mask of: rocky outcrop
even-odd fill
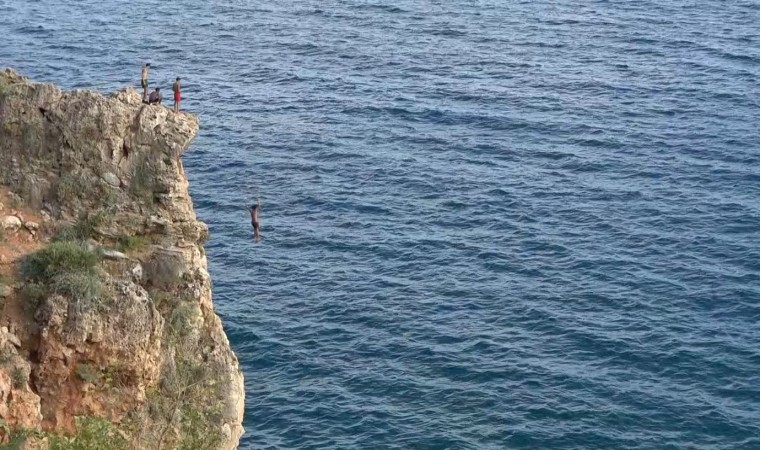
[[[52,85],[33,83],[10,70],[0,71],[0,184],[49,221],[42,224],[3,219],[3,228],[27,230],[41,245],[56,249],[12,261],[18,274],[13,291],[27,313],[5,319],[19,329],[29,330],[18,348],[0,332],[0,356],[9,360],[0,365],[0,418],[10,428],[40,429],[47,433],[76,433],[76,417],[100,417],[113,424],[134,448],[235,448],[242,433],[244,389],[241,371],[213,307],[210,279],[203,244],[208,234],[207,226],[196,218],[180,158],[198,131],[198,118],[189,114],[176,114],[161,105],[144,105],[139,94],[130,88],[107,97],[88,91],[64,92]],[[70,268],[49,265],[56,251],[67,251],[87,261],[94,254],[96,265]]]

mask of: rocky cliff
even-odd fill
[[[129,88],[107,97],[88,91],[63,92],[54,85],[33,83],[10,70],[0,71],[0,300],[0,442],[33,448],[235,449],[242,431],[244,389],[241,371],[213,307],[204,244],[208,232],[205,224],[196,220],[181,159],[198,129],[198,118],[187,113],[176,114],[164,106],[142,104],[140,94]]]

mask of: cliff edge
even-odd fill
[[[236,449],[242,432],[244,379],[212,303],[211,286],[203,244],[209,234],[206,225],[196,219],[181,158],[198,130],[198,118],[157,105],[143,105],[140,94],[129,87],[108,97],[88,91],[63,92],[54,85],[33,83],[10,70],[0,71],[0,351],[0,444],[14,444],[12,448],[187,449]]]

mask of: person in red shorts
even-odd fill
[[[178,76],[173,84],[172,89],[174,93],[174,112],[177,113],[179,112],[180,103],[181,99],[181,80]]]

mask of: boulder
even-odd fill
[[[120,188],[121,182],[117,175],[111,172],[104,172],[101,176],[102,179],[111,186],[116,188]]]
[[[141,283],[143,279],[143,269],[142,264],[138,263],[131,269],[131,273],[134,281],[138,283]]]
[[[114,250],[106,249],[102,249],[101,252],[102,256],[107,259],[116,260],[124,260],[128,259],[127,255],[121,252]]]
[[[13,215],[3,216],[1,220],[0,218],[0,223],[3,229],[18,230],[22,225],[21,220],[17,217]]]

